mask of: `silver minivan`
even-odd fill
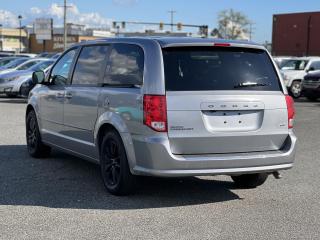
[[[63,53],[46,76],[43,72],[34,72],[33,82],[38,83],[30,93],[26,113],[26,134],[28,151],[32,157],[43,157],[48,155],[52,147],[57,148],[90,161],[100,164],[102,177],[107,190],[113,194],[123,195],[133,192],[138,176],[178,177],[208,175],[229,175],[238,186],[250,188],[263,184],[270,173],[279,178],[279,171],[289,169],[293,166],[296,144],[296,138],[292,130],[295,112],[293,100],[288,95],[275,64],[264,47],[249,42],[188,38],[114,38],[81,43],[70,48]]]

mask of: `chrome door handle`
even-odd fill
[[[66,93],[65,96],[65,98],[70,99],[72,98],[72,93]]]
[[[60,92],[56,93],[56,97],[59,98],[64,98],[65,94],[64,96],[64,93],[58,93]]]

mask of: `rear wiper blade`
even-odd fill
[[[240,88],[253,87],[257,87],[270,86],[270,84],[269,83],[265,83],[249,82],[242,82],[244,83],[239,83],[239,84],[234,86],[234,88]]]

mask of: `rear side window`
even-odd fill
[[[281,89],[279,80],[274,67],[268,55],[264,50],[240,48],[228,47],[181,47],[179,48],[167,48],[163,49],[164,66],[166,90],[171,91],[199,91],[222,90],[246,90],[277,91]]]
[[[312,68],[314,70],[320,70],[320,61],[315,61],[310,64],[310,68]]]
[[[120,86],[133,85],[141,85],[143,81],[144,59],[144,54],[142,48],[136,45],[128,44],[114,44],[113,48],[112,48],[107,66],[104,80],[104,84],[109,85],[116,85]]]
[[[101,71],[105,65],[106,55],[107,57],[108,45],[97,45],[95,46],[88,46],[83,48],[77,61],[73,76],[72,84],[87,85],[96,85],[100,82],[99,80],[102,76]]]
[[[304,70],[306,67],[309,61],[307,60],[289,60],[285,62],[281,67],[282,70]]]

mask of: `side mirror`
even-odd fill
[[[33,72],[32,77],[32,81],[34,85],[43,83],[45,80],[45,75],[43,71],[35,71],[37,72]]]

